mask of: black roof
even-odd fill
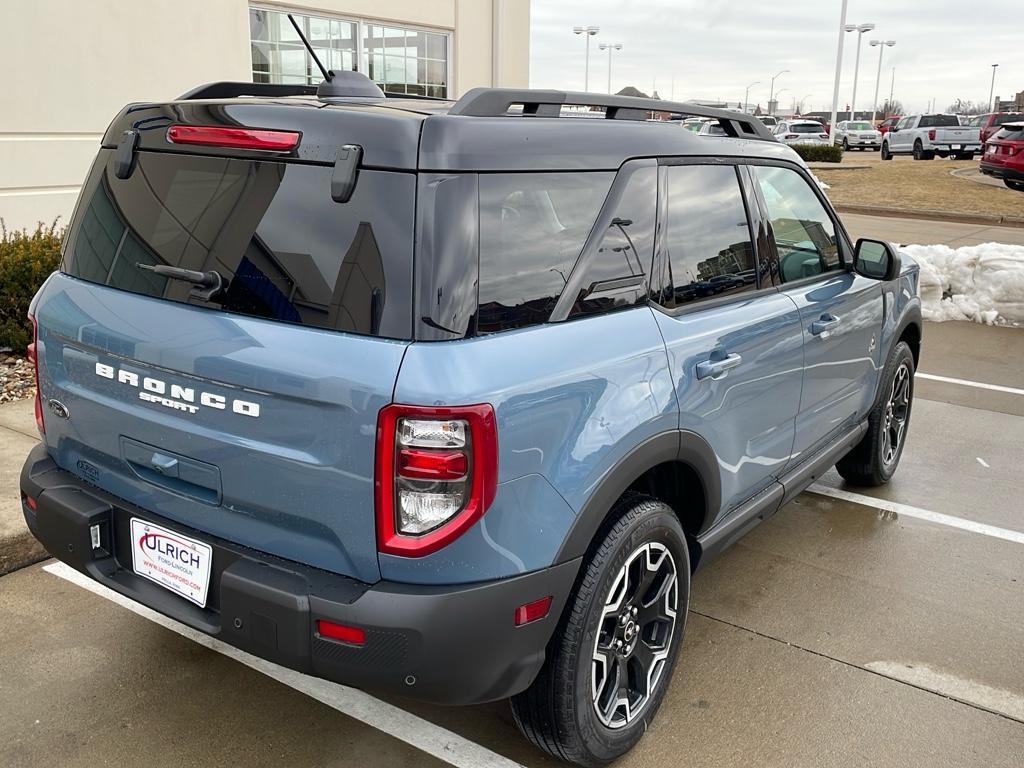
[[[363,148],[362,166],[381,169],[450,171],[613,170],[630,158],[657,156],[720,156],[794,159],[793,150],[775,141],[762,123],[750,115],[688,104],[622,96],[511,89],[474,89],[457,101],[420,98],[390,94],[384,99],[318,99],[312,87],[225,83],[199,87],[173,102],[128,105],[111,124],[104,138],[104,146],[115,147],[126,130],[139,133],[138,149],[169,151],[165,128],[171,124],[226,125],[303,132],[294,160],[333,165],[343,145],[356,144]],[[651,121],[644,118],[653,111],[716,118],[728,134],[723,137],[699,136],[680,127],[679,121]],[[188,147],[190,153],[217,152],[200,147]],[[266,158],[266,154],[255,151],[240,155]]]

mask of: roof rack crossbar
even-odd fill
[[[716,119],[729,136],[769,141],[776,141],[769,130],[754,116],[739,112],[688,103],[638,97],[548,90],[496,88],[474,88],[462,96],[449,111],[450,115],[481,117],[509,116],[509,108],[521,104],[523,116],[548,117],[560,117],[562,106],[603,107],[606,119],[644,120],[648,112],[661,112]]]

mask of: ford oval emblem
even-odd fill
[[[65,405],[56,399],[51,399],[48,403],[50,411],[56,416],[63,419],[68,419],[70,415],[69,411]]]

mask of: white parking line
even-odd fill
[[[877,673],[989,711],[998,713],[1019,721],[1024,722],[1024,696],[945,672],[933,669],[924,664],[889,661],[876,661],[865,664],[866,668]]]
[[[519,764],[459,735],[359,690],[306,675],[256,657],[166,617],[99,584],[63,563],[58,562],[44,566],[44,570],[111,601],[192,641],[231,658],[316,700],[458,768],[525,768]]]
[[[900,516],[919,519],[1015,543],[1024,544],[1024,532],[1016,531],[911,506],[830,487],[816,483],[806,489],[811,492],[878,509],[895,513]]]
[[[914,377],[918,378],[982,389],[1019,395],[1024,395],[1024,389],[972,381],[919,372],[917,372]]]

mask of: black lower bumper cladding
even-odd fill
[[[445,704],[473,704],[504,698],[527,688],[543,664],[546,648],[573,584],[581,561],[575,560],[515,578],[452,587],[381,582],[372,585],[246,549],[180,525],[122,501],[56,466],[41,443],[30,453],[21,473],[22,508],[29,528],[50,554],[104,585],[167,616],[250,653],[298,671],[353,686],[396,693],[421,700]],[[129,545],[130,518],[140,518],[209,544],[213,551],[208,601],[205,609],[134,573]],[[358,645],[322,638],[315,632],[318,619],[363,628],[365,643]],[[548,617],[524,626],[514,626],[516,607],[550,595],[553,599]],[[95,548],[89,530],[99,525],[100,543]]]

